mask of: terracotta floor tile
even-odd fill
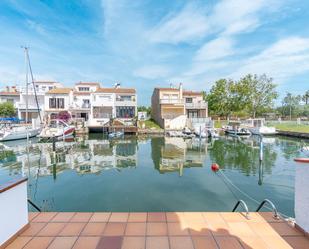
[[[256,234],[246,222],[232,222],[228,223],[229,228],[230,227],[229,231],[231,235],[238,236],[256,236]]]
[[[244,217],[240,214],[237,212],[220,212],[220,214],[226,222],[240,222],[244,221]]]
[[[147,213],[145,212],[142,212],[138,213],[130,213],[129,215],[128,222],[146,222],[147,220]]]
[[[210,222],[212,223],[208,224],[210,230],[213,235],[228,235],[230,234],[229,229],[230,229],[226,222]]]
[[[256,234],[260,236],[278,236],[278,233],[267,223],[260,223],[256,222],[258,223],[247,223]]]
[[[281,219],[278,219],[274,218],[274,216],[272,212],[259,212],[260,216],[261,216],[268,222],[285,222]]]
[[[202,213],[202,214],[207,223],[209,224],[213,222],[216,223],[220,223],[225,222],[225,221],[221,215],[219,214],[221,213],[215,212],[206,212]]]
[[[17,237],[13,242],[8,245],[5,249],[20,249],[24,247],[32,238],[33,237]]]
[[[288,224],[284,222],[283,223],[275,222],[273,223],[269,223],[269,224],[279,235],[284,236],[303,236],[304,234],[300,232],[300,231]]]
[[[94,213],[79,212],[81,213],[76,213],[72,218],[70,221],[71,222],[88,222],[93,214]]]
[[[121,249],[145,249],[145,242],[146,238],[144,237],[124,237],[122,247]]]
[[[29,229],[28,227],[20,236],[33,236],[37,234],[47,223],[30,223]]]
[[[105,236],[120,236],[124,235],[126,224],[127,223],[122,223],[118,222],[116,223],[107,223],[104,233]]]
[[[148,214],[147,221],[150,222],[166,222],[166,216],[164,212],[149,212]]]
[[[171,223],[167,223],[168,229],[168,235],[171,236],[176,236],[181,235],[186,236],[184,235],[189,235],[189,230],[186,226],[182,226],[182,224],[181,223],[173,222]]]
[[[98,213],[94,213],[90,219],[89,222],[106,222],[108,221],[111,214],[110,212],[104,212],[100,213],[96,212]]]
[[[289,237],[284,237],[284,240],[288,243],[289,243],[290,246],[292,246],[292,248],[303,249],[308,249],[309,247],[309,238],[305,237],[301,237],[297,236],[298,237],[291,236],[287,236]]]
[[[123,240],[123,237],[117,236],[113,236],[115,237],[102,237],[99,242],[96,249],[121,249]]]
[[[54,212],[42,212],[33,219],[32,222],[48,222],[58,213]]]
[[[252,212],[250,212],[249,215],[250,219],[247,219],[244,221],[249,222],[267,222],[264,218],[260,213]]]
[[[146,240],[146,249],[169,249],[169,244],[168,237],[147,237]]]
[[[86,223],[67,223],[60,233],[59,232],[58,236],[79,236],[79,235],[83,229],[85,227]]]
[[[211,235],[211,231],[209,227],[206,223],[207,222],[194,222],[187,225],[189,231],[191,235],[206,235],[210,236]]]
[[[220,236],[216,237],[215,238],[215,239],[217,243],[218,244],[220,249],[243,249],[243,248],[240,243],[236,237]]]
[[[96,249],[98,243],[100,239],[100,237],[79,237],[75,243],[73,249]]]
[[[90,223],[86,224],[86,225],[81,233],[81,236],[98,236],[102,235],[106,226],[106,223],[98,222],[94,222],[96,223]]]
[[[39,236],[48,236],[46,237],[53,236],[57,236],[59,234],[66,224],[67,223],[48,223],[45,227],[41,229],[41,231],[36,235]]]
[[[28,216],[29,221],[32,221],[36,216],[40,214],[39,212],[30,212],[29,211]]]
[[[114,213],[112,213],[110,217],[109,222],[127,222],[129,214],[128,213],[116,212]]]
[[[282,238],[278,235],[276,236],[264,236],[263,235],[262,240],[267,244],[268,248],[275,249],[291,249],[291,247],[288,242],[287,242]],[[294,248],[297,249],[299,248]]]
[[[59,212],[58,214],[54,216],[52,220],[49,222],[69,222],[72,217],[73,217],[75,213],[71,212]]]
[[[167,224],[165,223],[147,223],[147,228],[146,232],[148,236],[166,236],[167,234]]]
[[[50,245],[54,238],[52,237],[35,237],[23,248],[26,249],[46,249]]]
[[[204,237],[198,236],[200,237],[192,237],[192,239],[194,246],[195,249],[219,249],[213,237],[211,236],[202,236]]]
[[[77,237],[56,237],[53,241],[48,248],[49,249],[70,249],[72,248],[74,244],[77,239]]]
[[[184,212],[184,217],[187,222],[203,222],[205,221],[204,217],[201,212]]]
[[[183,237],[171,237],[169,238],[170,244],[170,249],[194,249],[192,239],[191,241],[191,237],[187,236]]]
[[[242,245],[245,249],[253,249],[251,248],[258,249],[269,249],[269,248],[265,242],[260,237],[256,236],[240,236],[238,239]]]
[[[146,223],[127,223],[126,229],[125,231],[125,235],[128,236],[145,236],[146,234]]]
[[[176,222],[180,223],[184,221],[184,214],[181,212],[166,212],[166,216],[167,222]]]

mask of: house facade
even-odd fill
[[[117,119],[124,124],[133,120],[133,119],[137,114],[137,99],[136,90],[132,88],[122,88],[117,86],[112,88],[98,88],[95,92],[91,93],[91,109],[89,121],[88,123],[90,127],[96,127],[104,125],[108,123],[112,119]]]
[[[167,129],[182,129],[188,125],[188,121],[194,119],[204,118],[208,117],[208,112],[207,103],[203,100],[203,96],[201,92],[185,91],[181,83],[178,88],[155,88],[153,92],[151,103],[152,107],[152,117],[162,128]]]
[[[56,88],[52,89],[47,92],[46,92],[44,100],[45,102],[45,118],[53,118],[61,112],[68,112],[72,109],[73,97],[73,89],[71,88],[66,88],[62,87],[60,88]]]
[[[26,115],[26,110],[27,100],[28,102],[28,118],[29,120],[38,118],[40,112],[40,114],[43,119],[45,108],[45,94],[49,91],[56,88],[63,87],[60,83],[52,81],[35,81],[34,84],[29,84],[28,87],[28,94],[25,86],[21,87],[20,88],[20,100],[18,104],[17,105],[18,113],[18,117],[22,119],[25,119]]]
[[[91,94],[95,92],[96,90],[100,88],[100,83],[90,82],[80,82],[75,84],[73,92],[73,102],[72,102],[70,111],[73,117],[78,118],[82,118],[86,121],[88,121],[90,116],[91,110]]]
[[[15,86],[8,86],[0,92],[0,103],[7,102],[9,102],[13,104],[17,111],[17,105],[20,100],[20,93],[17,87]]]

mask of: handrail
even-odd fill
[[[241,204],[246,211],[246,218],[249,219],[250,219],[249,212],[248,208],[246,204],[243,200],[238,200],[238,201],[234,207],[232,211],[232,212],[236,212],[235,211],[240,204]]]
[[[256,212],[260,212],[259,211],[264,205],[266,203],[270,204],[270,205],[273,210],[274,214],[274,218],[279,219],[279,215],[277,210],[275,206],[270,200],[266,199],[264,199],[260,204],[256,210]]]
[[[27,199],[28,203],[36,209],[37,211],[41,212],[41,209],[29,199]]]

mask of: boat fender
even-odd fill
[[[218,164],[217,163],[213,163],[211,166],[211,170],[214,172],[220,171],[219,170],[220,168]]]

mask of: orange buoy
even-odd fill
[[[299,162],[305,163],[309,163],[309,158],[294,158],[294,161]]]
[[[218,164],[217,163],[213,163],[211,166],[211,170],[214,172],[217,172],[220,168]]]

